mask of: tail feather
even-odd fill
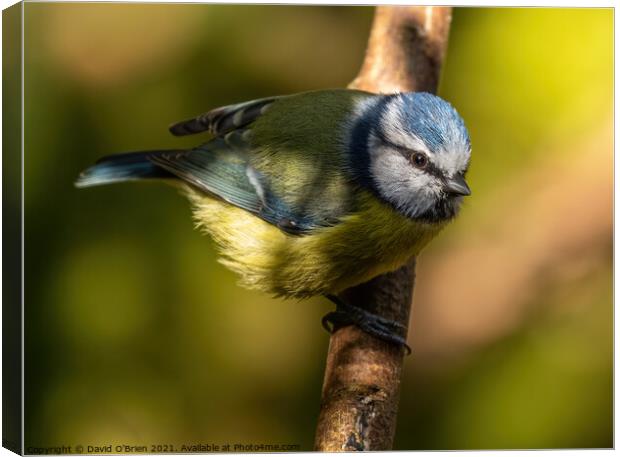
[[[127,181],[143,179],[164,178],[170,178],[175,177],[171,173],[154,164],[149,158],[160,154],[180,151],[164,150],[166,151],[153,151],[135,152],[106,156],[99,160],[92,166],[81,173],[75,183],[76,187],[80,188]]]

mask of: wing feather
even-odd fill
[[[255,121],[268,107],[272,103],[280,97],[268,97],[247,102],[219,107],[190,119],[178,122],[172,125],[169,129],[172,134],[176,136],[181,136],[199,133],[207,131],[217,136],[221,135],[236,129],[241,128]]]
[[[149,160],[159,167],[202,191],[216,196],[233,205],[244,209],[287,232],[293,234],[302,234],[319,226],[324,225],[304,215],[298,214],[278,196],[271,192],[269,184],[264,176],[250,165],[248,159],[250,152],[231,145],[222,138],[217,138],[193,150],[164,152],[149,156]]]
[[[225,142],[220,139],[216,139],[206,144],[193,150],[155,155],[149,158],[153,163],[203,191],[214,194],[234,205],[256,214],[260,209],[261,203],[255,188],[249,180],[246,173],[247,160],[242,153],[231,150]]]

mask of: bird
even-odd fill
[[[196,226],[213,238],[219,250],[219,261],[239,275],[240,285],[279,297],[302,299],[322,295],[336,303],[337,311],[325,317],[334,327],[353,324],[385,341],[408,347],[398,324],[342,301],[338,296],[344,290],[396,269],[415,256],[458,214],[464,198],[472,193],[465,179],[471,156],[471,140],[463,119],[448,101],[427,92],[372,93],[350,89],[326,89],[265,98],[224,106],[171,125],[168,130],[175,136],[209,133],[211,137],[196,148],[131,152],[104,157],[81,173],[75,183],[78,188],[135,180],[161,179],[180,187],[190,201]]]

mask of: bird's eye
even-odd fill
[[[411,154],[410,158],[410,162],[415,166],[418,168],[423,169],[427,166],[428,163],[428,159],[426,155],[422,153],[418,152],[415,152]]]

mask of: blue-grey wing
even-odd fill
[[[282,97],[270,97],[216,108],[193,118],[178,122],[172,125],[169,129],[172,134],[178,136],[188,135],[207,131],[217,136],[221,135],[248,125],[258,118],[268,107],[272,103]]]
[[[201,191],[214,195],[231,204],[248,211],[253,214],[287,232],[294,234],[302,234],[324,224],[306,215],[298,213],[272,192],[266,179],[250,165],[248,160],[250,152],[242,147],[243,143],[240,138],[230,138],[241,134],[234,132],[224,137],[218,137],[192,150],[182,151],[159,152],[148,157],[151,162]]]

